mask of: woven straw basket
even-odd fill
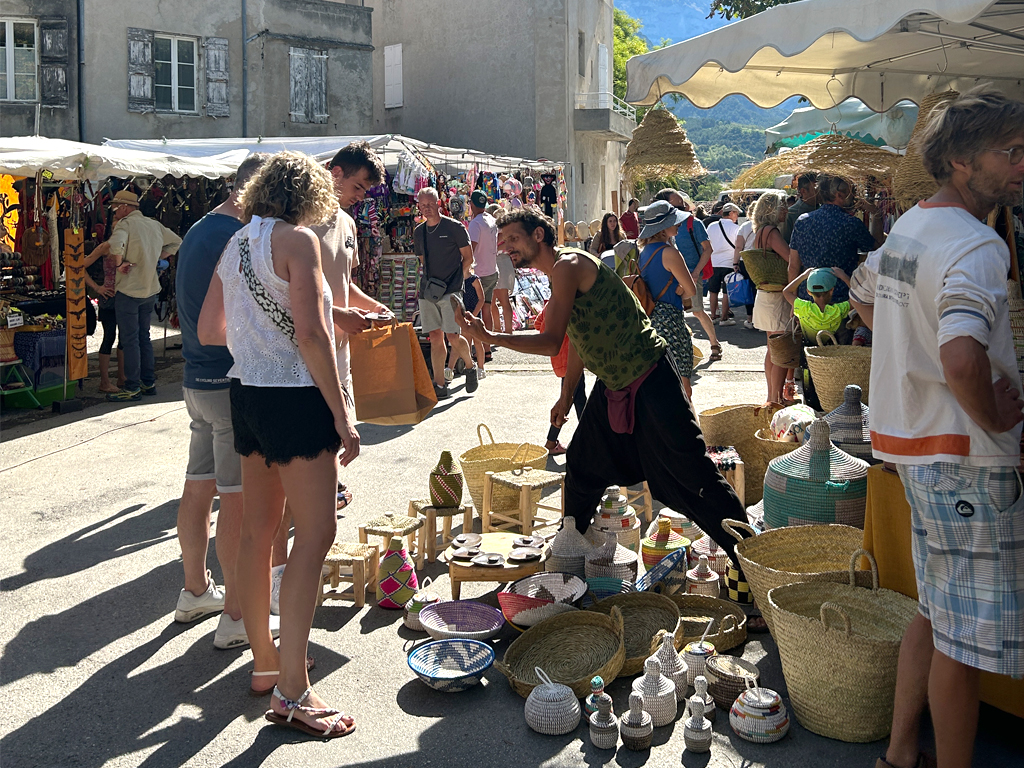
[[[896,592],[878,587],[877,564],[867,551],[859,549],[849,559],[848,584],[828,583],[807,583],[776,587],[767,594],[774,621],[773,634],[776,638],[793,711],[806,729],[824,736],[848,742],[871,742],[888,736],[891,728],[898,656],[903,635],[917,612],[917,601]],[[871,564],[872,589],[857,588],[854,567],[860,556],[866,557]]]
[[[758,287],[764,284],[785,286],[789,283],[788,274],[788,263],[772,251],[766,248],[755,249],[745,250],[740,254],[750,278]]]
[[[677,648],[699,640],[704,636],[705,640],[713,644],[718,652],[725,652],[743,643],[747,637],[747,617],[743,610],[736,604],[719,598],[697,595],[674,594],[669,596],[680,610],[682,638],[677,637]],[[710,621],[712,624],[711,631],[704,635]]]
[[[620,610],[616,608],[608,615],[587,611],[566,613],[546,620],[529,629],[509,645],[501,662],[496,662],[495,667],[507,677],[513,690],[525,699],[541,681],[534,668],[541,665],[554,680],[569,686],[578,699],[590,694],[590,681],[596,674],[609,684],[619,675],[625,657],[623,619]]]
[[[521,469],[525,466],[542,467],[546,465],[549,452],[542,446],[526,443],[496,443],[490,430],[485,424],[479,424],[477,431],[480,445],[463,453],[459,458],[465,480],[476,508],[483,511],[483,494],[485,473],[489,471],[497,473],[517,469]],[[495,511],[504,511],[519,508],[519,493],[516,489],[493,483],[492,492],[491,509]],[[533,491],[532,501],[535,505],[540,499],[541,490]],[[485,443],[481,431],[486,430],[491,443]]]
[[[659,180],[671,176],[691,178],[703,176],[706,172],[697,159],[693,145],[687,138],[686,133],[669,110],[660,107],[649,110],[633,133],[621,170],[623,177],[633,185],[648,180]]]
[[[755,436],[757,429],[769,429],[772,415],[777,408],[745,404],[719,407],[701,412],[698,418],[706,445],[734,446],[745,465],[746,476],[745,503],[751,505],[761,500],[763,493],[763,480],[767,466],[763,460]]]
[[[579,724],[582,712],[578,699],[570,688],[562,684],[553,682],[539,666],[534,672],[542,682],[529,694],[525,707],[525,718],[529,727],[539,733],[549,735],[563,735],[575,729]]]
[[[779,528],[738,541],[735,550],[741,566],[763,616],[774,633],[772,612],[768,600],[768,592],[774,587],[806,582],[847,582],[850,556],[862,547],[864,531],[850,526],[836,525],[805,525]],[[871,583],[870,573],[860,570],[857,574],[858,585],[865,586]],[[731,525],[753,533],[753,529],[744,522],[726,521]]]
[[[628,593],[605,598],[592,606],[586,611],[609,614],[616,610],[621,611],[624,630],[625,659],[620,673],[625,676],[637,674],[643,670],[644,661],[657,650],[655,643],[660,641],[659,631],[665,630],[674,634],[677,649],[682,638],[682,628],[678,607],[669,597],[646,592],[642,593]]]
[[[801,443],[797,442],[779,441],[772,439],[770,430],[760,429],[755,434],[755,435],[761,455],[766,467],[770,461],[780,456],[785,455],[800,447]]]
[[[818,334],[818,346],[805,348],[805,354],[812,378],[823,410],[827,412],[833,411],[843,403],[845,387],[850,384],[855,384],[861,387],[863,404],[869,405],[869,397],[871,362],[871,348],[838,345],[833,335],[823,331]],[[832,340],[832,345],[822,345],[822,333]]]
[[[803,342],[802,329],[799,323],[795,318],[791,318],[789,330],[779,332],[769,333],[767,343],[772,364],[785,368],[796,368],[800,366],[803,349]]]
[[[925,170],[920,152],[920,146],[922,134],[930,119],[932,111],[937,107],[960,96],[957,91],[950,90],[945,92],[926,95],[921,101],[917,119],[904,156],[900,160],[893,178],[893,197],[902,211],[908,210],[918,202],[931,196],[938,189],[938,185],[932,176]]]

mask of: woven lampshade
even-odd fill
[[[627,146],[627,155],[622,167],[622,175],[628,182],[636,183],[676,176],[692,178],[707,174],[697,158],[693,146],[671,112],[663,108],[654,108],[647,112],[640,125],[634,130],[632,139]]]
[[[960,96],[957,91],[950,90],[942,93],[928,95],[921,102],[917,119],[905,155],[898,165],[893,181],[893,197],[901,210],[908,210],[921,200],[926,199],[937,191],[938,185],[930,174],[925,170],[920,153],[921,136],[930,119],[932,113],[935,108]]]
[[[864,183],[871,177],[878,180],[891,179],[900,157],[892,153],[841,134],[825,134],[793,150],[765,160],[739,175],[732,184],[737,188],[774,187],[774,178],[780,175],[805,171],[840,175],[856,183]]]

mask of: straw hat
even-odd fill
[[[116,193],[110,203],[111,208],[120,205],[128,205],[138,207],[139,205],[139,200],[136,194],[126,190],[121,190]]]
[[[707,173],[697,158],[693,146],[671,112],[664,108],[655,108],[648,111],[641,123],[633,132],[633,136],[627,147],[627,155],[622,167],[622,175],[629,181],[634,183],[665,178],[672,176],[699,177]]]
[[[898,155],[841,134],[825,134],[793,150],[765,160],[737,176],[733,183],[735,188],[754,188],[773,185],[776,176],[808,170],[842,176],[854,182],[864,183],[870,177],[882,180],[891,179],[900,159]]]
[[[930,174],[925,170],[920,153],[921,136],[930,119],[932,113],[935,108],[958,97],[959,92],[951,90],[941,93],[927,95],[921,102],[917,119],[904,157],[900,160],[893,179],[893,196],[901,209],[908,210],[921,200],[926,199],[937,191],[938,185]]]

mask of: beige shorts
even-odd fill
[[[183,387],[183,396],[191,421],[190,427],[191,433],[186,479],[195,481],[216,480],[217,491],[222,494],[242,492],[240,456],[235,449],[229,389],[205,390]]]

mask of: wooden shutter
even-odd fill
[[[69,91],[67,77],[69,57],[69,36],[67,17],[54,18],[40,18],[39,23],[40,97],[42,106],[65,108],[69,106]]]
[[[154,78],[155,70],[153,60],[153,47],[154,33],[149,30],[128,27],[127,31],[128,45],[128,112],[155,112]]]
[[[308,109],[309,121],[313,123],[326,123],[328,119],[327,82],[327,74],[328,52],[312,50],[308,52],[309,67],[307,69],[309,78],[308,89],[309,98]]]
[[[384,47],[385,75],[385,108],[403,107],[403,92],[402,43]]]
[[[303,48],[289,47],[290,89],[290,121],[303,123],[308,122],[307,109],[308,97],[307,93],[308,85],[308,78],[307,71],[309,64],[308,50]]]
[[[215,37],[209,37],[204,39],[204,46],[206,53],[205,71],[206,83],[206,115],[213,117],[228,117],[230,113],[228,85],[229,76],[228,39]]]

